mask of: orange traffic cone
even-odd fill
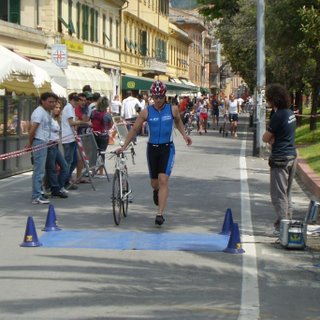
[[[24,238],[24,242],[19,245],[22,247],[34,247],[41,246],[43,245],[39,242],[35,226],[33,219],[31,216],[29,216],[27,222],[27,224]]]

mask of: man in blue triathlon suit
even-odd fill
[[[149,131],[149,136],[147,148],[147,158],[150,178],[153,191],[153,198],[154,202],[158,207],[158,212],[154,223],[161,226],[165,220],[163,216],[167,201],[168,195],[168,182],[174,163],[175,149],[172,136],[174,124],[183,137],[189,147],[192,143],[191,138],[185,133],[184,126],[181,119],[178,107],[170,104],[166,102],[166,88],[165,84],[158,80],[153,82],[150,91],[155,105],[149,106],[140,112],[133,126],[129,132],[122,148],[118,148],[117,152],[124,151],[135,137],[139,133],[143,123],[147,120]]]

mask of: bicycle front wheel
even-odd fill
[[[126,217],[128,212],[129,194],[128,195],[129,189],[129,184],[127,178],[127,174],[122,173],[122,188],[123,192],[122,207],[123,216]]]
[[[116,225],[119,225],[120,223],[121,218],[122,204],[120,184],[120,174],[119,170],[116,170],[113,177],[112,192],[112,204],[114,221]]]

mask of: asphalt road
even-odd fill
[[[1,224],[0,243],[0,319],[156,319],[265,319],[320,319],[319,291],[320,269],[318,254],[309,250],[286,250],[276,243],[271,234],[274,215],[269,196],[269,171],[266,159],[252,157],[252,132],[246,132],[246,126],[240,126],[239,138],[223,137],[215,130],[209,130],[208,134],[201,136],[192,131],[193,145],[189,147],[185,146],[180,136],[175,136],[176,160],[170,183],[170,194],[166,216],[167,220],[161,229],[154,227],[155,209],[148,177],[145,155],[146,137],[139,137],[136,149],[136,165],[128,164],[135,201],[130,205],[128,216],[118,228],[114,225],[110,203],[111,185],[106,179],[94,179],[96,191],[92,190],[90,184],[81,184],[78,190],[70,192],[69,199],[52,199],[60,227],[64,230],[103,230],[117,232],[157,232],[160,236],[164,233],[205,234],[220,233],[226,209],[231,207],[234,221],[239,223],[243,255],[220,252],[154,250],[115,250],[35,247],[25,248],[18,246],[23,240],[28,216],[33,216],[39,239],[45,233],[41,230],[45,223],[48,209],[47,205],[32,205],[30,200],[31,194],[31,173],[0,180],[0,220]],[[308,208],[309,199],[296,182],[293,189],[294,213],[296,218],[303,218]],[[111,178],[113,162],[107,161],[107,166]],[[240,122],[244,123],[249,119],[241,117]]]

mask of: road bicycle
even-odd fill
[[[110,152],[111,156],[110,159],[113,158],[115,159],[115,169],[113,177],[112,188],[112,195],[111,197],[112,201],[113,215],[115,224],[119,226],[122,216],[126,218],[128,211],[128,206],[130,201],[130,197],[132,192],[131,187],[129,181],[129,177],[126,162],[127,158],[126,154],[131,154],[132,163],[135,164],[134,160],[135,152],[134,148],[132,146],[130,150],[119,153],[114,151]]]

